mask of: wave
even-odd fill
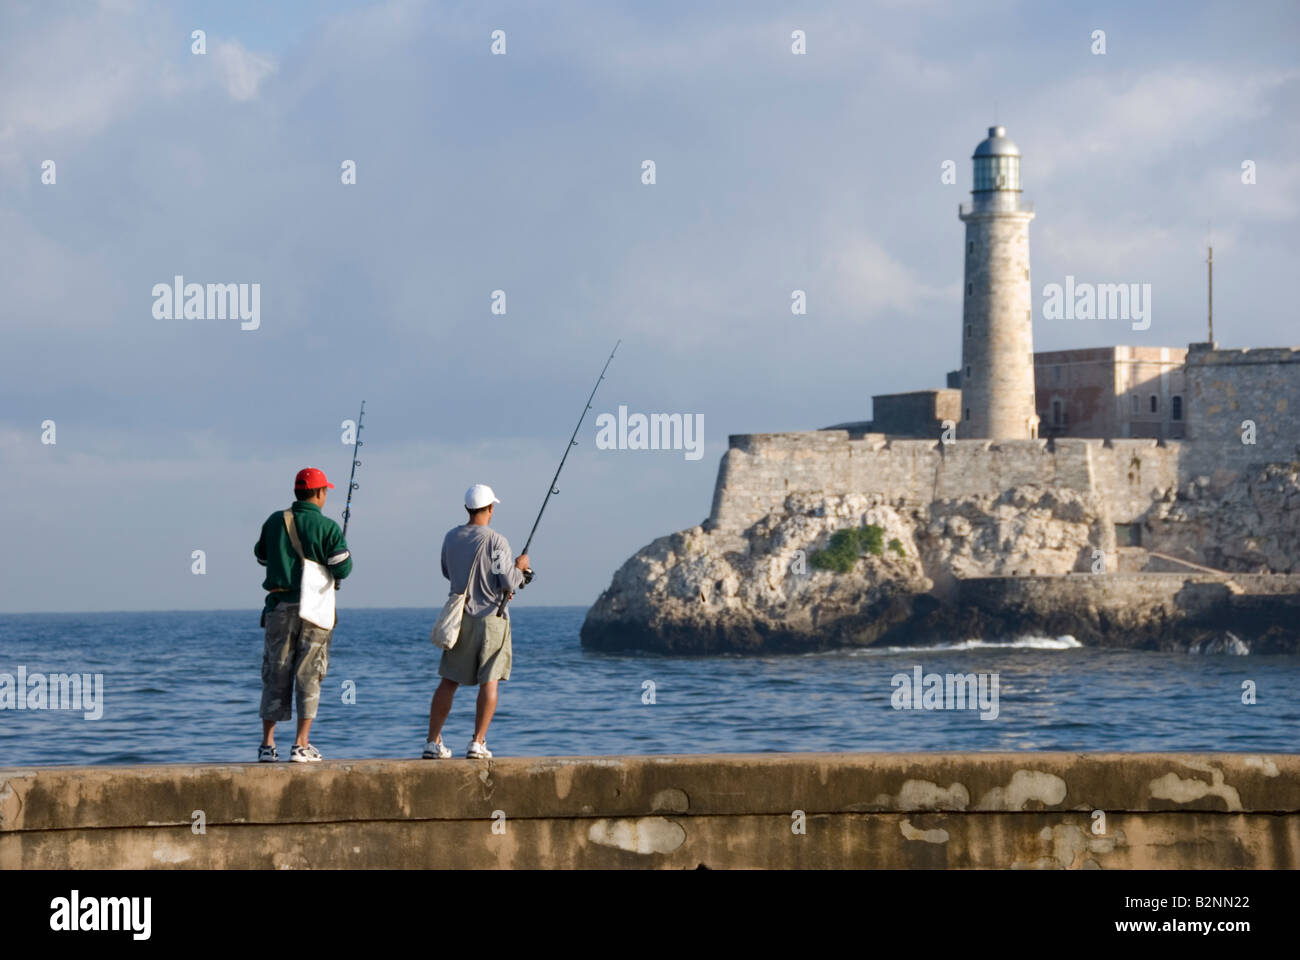
[[[877,655],[907,653],[922,653],[948,651],[962,651],[986,649],[1011,649],[1062,650],[1082,648],[1082,644],[1069,634],[1054,638],[1029,636],[1008,640],[991,641],[979,639],[970,639],[958,642],[929,645],[874,647],[849,651],[850,655]]]

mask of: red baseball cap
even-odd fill
[[[324,472],[316,468],[303,468],[296,476],[294,486],[295,490],[309,490],[325,487],[333,489],[335,485],[328,481]]]

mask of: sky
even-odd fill
[[[939,387],[959,362],[963,237],[956,206],[970,197],[970,153],[995,122],[1019,145],[1030,226],[1036,350],[1205,340],[1205,245],[1214,242],[1216,338],[1226,347],[1300,343],[1291,276],[1300,255],[1300,9],[1293,2],[1044,4],[1003,2],[468,3],[16,2],[0,4],[0,488],[5,492],[0,612],[258,608],[262,573],[251,552],[263,520],[289,503],[295,471],[317,465],[338,485],[324,511],[340,519],[351,455],[341,424],[367,405],[349,539],[355,563],[342,606],[440,606],[447,594],[437,554],[469,484],[490,483],[501,500],[493,525],[520,547],[602,363],[622,339],[530,551],[537,577],[517,604],[591,604],[623,561],[655,538],[703,521],[729,434],[810,429],[870,417],[872,394]],[[1042,289],[1069,276],[1080,282],[1151,284],[1152,323],[1044,320]],[[703,416],[705,452],[596,449],[595,414],[627,411]],[[260,321],[157,316],[154,285],[185,282],[259,284]],[[806,292],[807,313],[792,314],[792,291]],[[956,183],[943,183],[944,161],[956,162]]]

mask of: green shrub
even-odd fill
[[[883,553],[883,529],[876,525],[868,525],[858,530],[858,545],[861,552],[880,557]]]
[[[840,530],[833,534],[827,549],[814,552],[810,558],[814,568],[843,573],[851,571],[859,558],[863,553],[878,556],[882,556],[883,530],[880,526],[872,524],[861,528]]]
[[[888,549],[900,556],[905,556],[905,551],[902,544],[896,537],[890,540],[888,545]]]

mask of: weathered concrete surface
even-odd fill
[[[1300,868],[1300,756],[1227,754],[823,754],[499,759],[490,761],[330,761],[317,765],[264,764],[0,769],[0,868],[493,868],[763,868],[971,868]],[[1105,813],[1105,832],[1094,834],[1095,810]],[[206,833],[194,832],[196,811],[202,811]]]

